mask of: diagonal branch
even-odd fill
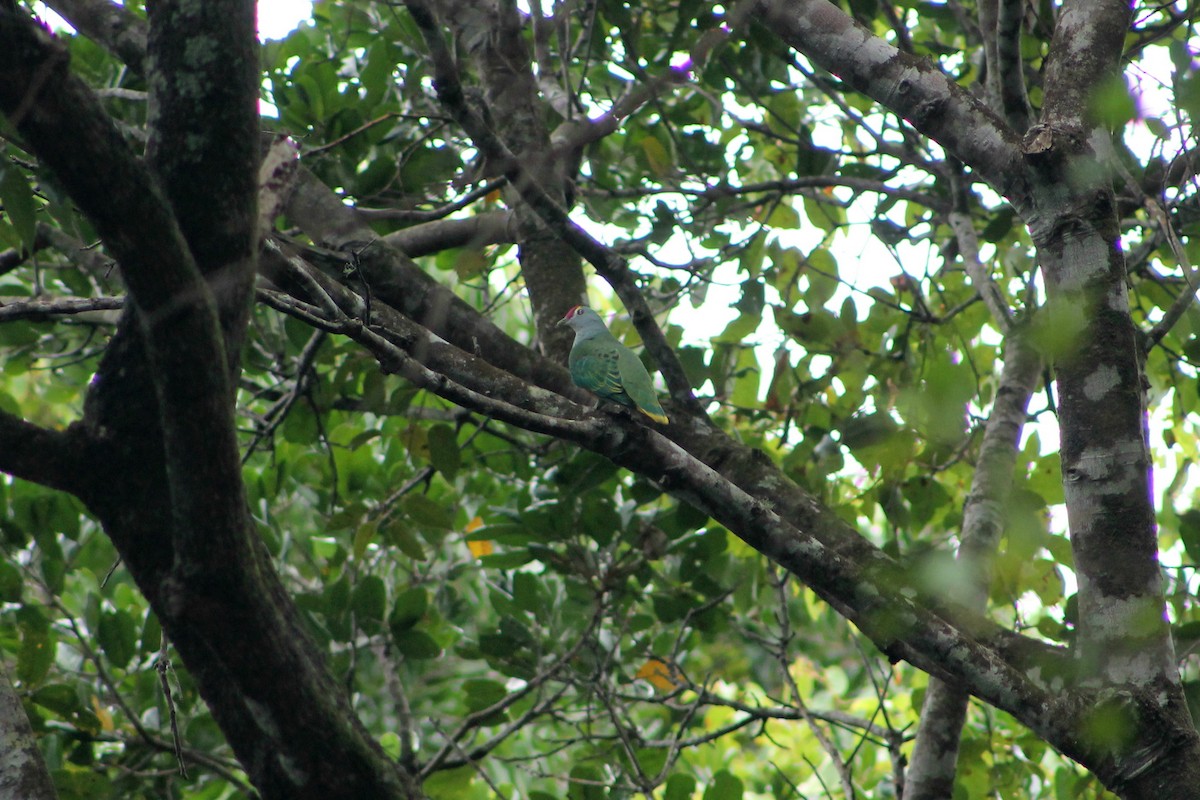
[[[434,334],[441,346],[448,342],[463,351],[482,356],[487,363],[564,397],[585,399],[586,395],[572,386],[565,368],[539,357],[495,328],[491,322],[453,295],[401,255],[376,242],[354,259],[348,251],[321,253],[310,247],[303,252],[306,259],[332,259],[328,266],[321,264],[322,294],[331,296],[346,315],[358,316],[363,313],[364,299],[347,292],[344,284],[358,285],[355,268],[368,276],[371,294],[380,301],[372,306],[371,318],[386,328],[392,325],[386,316],[388,303],[417,326],[410,335],[423,336],[421,330]],[[668,433],[675,442],[750,495],[770,505],[794,525],[809,532],[846,557],[866,564],[883,555],[875,547],[792,481],[759,452],[733,440],[721,430],[707,426],[673,426]],[[288,215],[316,239],[329,239],[348,248],[357,238],[371,235],[351,209],[314,176],[302,169]],[[976,637],[1004,653],[1006,659],[1023,667],[1056,664],[1062,659],[1059,651],[979,620],[972,624]],[[281,287],[289,284],[285,267],[268,247],[262,265],[266,277]],[[462,373],[461,363],[449,358],[446,362],[427,362],[434,370],[455,378]],[[308,313],[320,316],[320,296],[307,296]],[[514,393],[520,383],[502,390]]]
[[[434,83],[439,99],[492,162],[503,171],[524,200],[554,232],[594,266],[597,271],[614,289],[626,307],[649,352],[656,362],[676,403],[698,418],[706,418],[706,413],[691,391],[689,382],[681,364],[657,324],[625,260],[587,234],[547,192],[486,123],[468,106],[453,58],[445,43],[433,12],[425,0],[409,0],[406,4],[429,50],[435,76]]]
[[[353,339],[370,351],[388,371],[397,371],[416,385],[495,419],[577,443],[639,474],[654,475],[665,490],[716,519],[764,555],[785,567],[851,620],[892,658],[905,659],[922,669],[963,686],[993,704],[1019,714],[1022,720],[1052,741],[1062,742],[1069,714],[1057,698],[1012,666],[1008,657],[979,637],[990,628],[987,622],[967,613],[974,636],[947,620],[961,616],[946,609],[934,614],[921,600],[896,563],[881,553],[850,549],[828,530],[823,533],[837,544],[830,546],[813,532],[799,528],[764,501],[754,498],[670,440],[632,421],[604,413],[574,419],[541,410],[547,401],[562,410],[564,401],[550,394],[533,391],[526,383],[435,338],[398,315],[394,318],[377,305],[372,314],[400,325],[392,331],[389,324],[368,326],[338,310],[327,312],[313,305],[301,310],[302,319]],[[346,297],[334,303],[361,308],[361,301]],[[293,313],[287,302],[272,302],[277,308]]]
[[[119,58],[137,74],[143,74],[147,40],[147,28],[145,20],[132,13],[126,6],[105,0],[51,0],[45,4],[66,20],[78,31],[96,41]]]
[[[776,31],[787,44],[910,122],[917,130],[941,144],[1019,208],[1027,203],[1023,163],[1018,137],[992,110],[949,78],[929,60],[904,53],[859,25],[828,0],[760,0],[757,7],[764,23]]]

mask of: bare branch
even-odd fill
[[[1012,326],[1011,312],[1008,305],[986,266],[980,260],[978,239],[973,222],[969,214],[958,211],[952,211],[948,218],[949,225],[954,232],[963,264],[975,288],[1001,332],[1007,332]]]
[[[366,220],[389,220],[419,222],[429,222],[443,219],[498,190],[507,183],[507,179],[503,178],[487,182],[452,202],[428,211],[407,209],[382,208],[378,209],[357,207],[357,212]]]
[[[1186,288],[1174,301],[1164,314],[1163,318],[1153,326],[1146,336],[1144,346],[1147,351],[1160,342],[1165,335],[1176,325],[1190,307],[1194,304],[1197,292],[1200,291],[1200,269],[1194,268],[1169,218],[1156,198],[1145,197],[1144,204],[1147,212],[1155,222],[1166,240],[1187,284]]]
[[[51,0],[45,4],[70,23],[78,31],[114,54],[137,74],[143,74],[147,37],[147,28],[145,20],[138,17],[125,6],[105,0]]]
[[[68,298],[53,298],[41,297],[30,300],[22,300],[18,298],[0,298],[0,322],[5,322],[26,319],[43,320],[57,316],[66,316],[87,314],[91,312],[119,310],[125,306],[125,297]],[[115,322],[112,318],[104,321]]]
[[[764,20],[792,47],[909,121],[917,130],[935,140],[980,174],[995,190],[1021,208],[1027,201],[1022,155],[1017,137],[987,106],[960,87],[927,60],[904,53],[866,30],[827,0],[760,0],[757,6]]]
[[[384,236],[383,241],[402,252],[411,259],[453,248],[463,247],[480,248],[489,245],[516,241],[511,212],[497,211],[480,214],[462,219],[449,219],[423,223]]]

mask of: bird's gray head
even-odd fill
[[[607,329],[597,312],[586,306],[579,305],[571,308],[559,322],[558,325],[566,325],[573,329],[577,334]]]

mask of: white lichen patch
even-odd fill
[[[266,733],[271,738],[277,738],[280,734],[279,729],[269,708],[263,704],[249,697],[245,697],[245,703],[247,708],[258,727]]]
[[[270,709],[265,705],[249,697],[245,697],[245,704],[255,722],[264,733],[271,739],[277,739],[281,736],[279,728]],[[302,786],[308,781],[308,776],[303,767],[284,754],[276,752],[274,756],[281,770],[295,786]]]
[[[1060,291],[1078,291],[1090,280],[1108,271],[1108,247],[1100,235],[1066,235],[1063,240]]]
[[[1126,598],[1109,596],[1093,599],[1089,615],[1089,638],[1096,642],[1125,642],[1131,639],[1143,639],[1153,642],[1164,625],[1161,602],[1156,592],[1150,591],[1145,594]],[[1121,647],[1103,648],[1105,653],[1103,671],[1109,683],[1136,685],[1155,683],[1163,673],[1172,671],[1171,648],[1150,646],[1134,651]]]
[[[1069,468],[1067,485],[1083,480],[1091,482],[1106,481],[1104,493],[1109,494],[1125,492],[1131,487],[1131,481],[1142,479],[1142,468],[1137,465],[1145,463],[1146,455],[1143,443],[1139,440],[1122,440],[1109,445],[1089,447],[1085,449]],[[1126,480],[1115,480],[1123,475]]]
[[[1105,364],[1098,367],[1085,379],[1083,388],[1085,397],[1090,401],[1094,402],[1102,399],[1119,385],[1120,378],[1116,369],[1110,365]]]

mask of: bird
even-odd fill
[[[659,402],[649,374],[637,355],[613,336],[595,310],[582,304],[571,308],[557,324],[571,327],[576,335],[567,361],[574,384],[590,391],[601,397],[639,411],[659,424],[668,424],[668,419]]]

